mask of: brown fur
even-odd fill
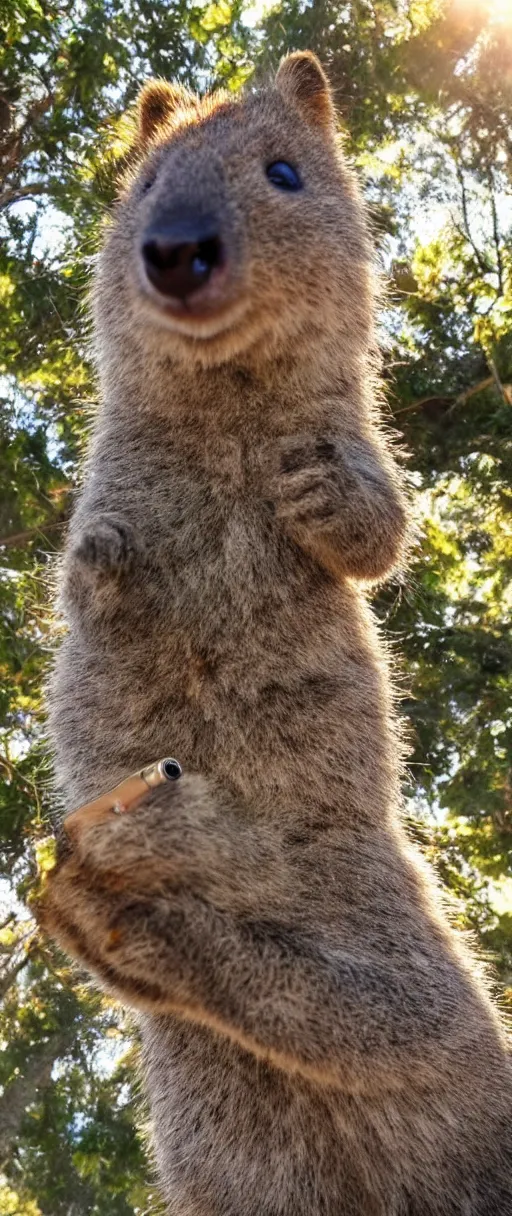
[[[511,1077],[502,1027],[465,949],[443,917],[432,878],[406,842],[399,818],[399,753],[386,660],[360,581],[382,578],[402,557],[407,515],[400,477],[374,415],[372,257],[359,190],[337,147],[329,88],[313,57],[294,56],[283,64],[274,86],[241,99],[199,102],[159,84],[145,89],[141,103],[140,166],[122,192],[99,263],[94,302],[102,401],[64,564],[61,598],[70,628],[58,656],[49,702],[59,784],[69,809],[162,754],[176,754],[186,770],[178,785],[154,792],[136,812],[84,833],[74,853],[62,858],[40,907],[43,924],[113,992],[142,1014],[146,1070],[162,1186],[171,1216],[505,1216],[512,1211]],[[214,214],[229,253],[228,274],[206,296],[205,314],[171,313],[142,278],[138,241],[154,216],[179,207]],[[298,166],[305,185],[296,195],[277,191],[265,177],[265,164],[283,158]]]

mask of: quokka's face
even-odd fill
[[[142,155],[136,172],[119,203],[101,262],[98,288],[107,304],[107,313],[120,327],[122,308],[126,321],[163,350],[208,364],[221,362],[256,344],[269,350],[303,333],[367,326],[369,247],[357,192],[337,146],[331,97],[325,77],[313,56],[297,55],[284,60],[273,87],[234,101],[225,97],[201,102],[173,86],[156,83],[142,91],[139,110]]]

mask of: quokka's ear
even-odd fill
[[[292,53],[283,59],[278,70],[275,83],[285,100],[298,109],[304,119],[311,125],[323,128],[327,131],[335,128],[335,111],[329,82],[317,57],[310,51]]]
[[[153,80],[144,86],[139,96],[137,113],[138,117],[138,139],[141,147],[145,148],[153,141],[160,127],[165,127],[170,121],[175,111],[191,106],[191,96],[186,89],[179,85],[175,85],[162,80]]]

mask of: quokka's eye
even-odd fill
[[[152,176],[148,176],[144,181],[142,185],[142,193],[144,194],[148,192],[154,184],[156,176],[154,173]]]
[[[267,166],[266,173],[269,181],[276,187],[282,190],[289,191],[299,191],[302,187],[302,181],[296,169],[285,161],[276,161]]]

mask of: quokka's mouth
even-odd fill
[[[246,292],[231,271],[228,261],[224,260],[212,268],[202,284],[197,286],[191,292],[183,291],[181,296],[167,294],[157,287],[148,275],[146,266],[142,264],[139,279],[139,298],[142,297],[145,315],[169,331],[196,339],[208,338],[232,328],[246,312],[248,303]]]
[[[218,303],[214,306],[208,301],[201,307],[187,308],[185,303],[177,309],[169,305],[167,301],[159,301],[145,292],[143,298],[144,314],[160,327],[172,332],[197,339],[212,337],[230,329],[245,315],[247,304],[241,297],[233,301]]]

